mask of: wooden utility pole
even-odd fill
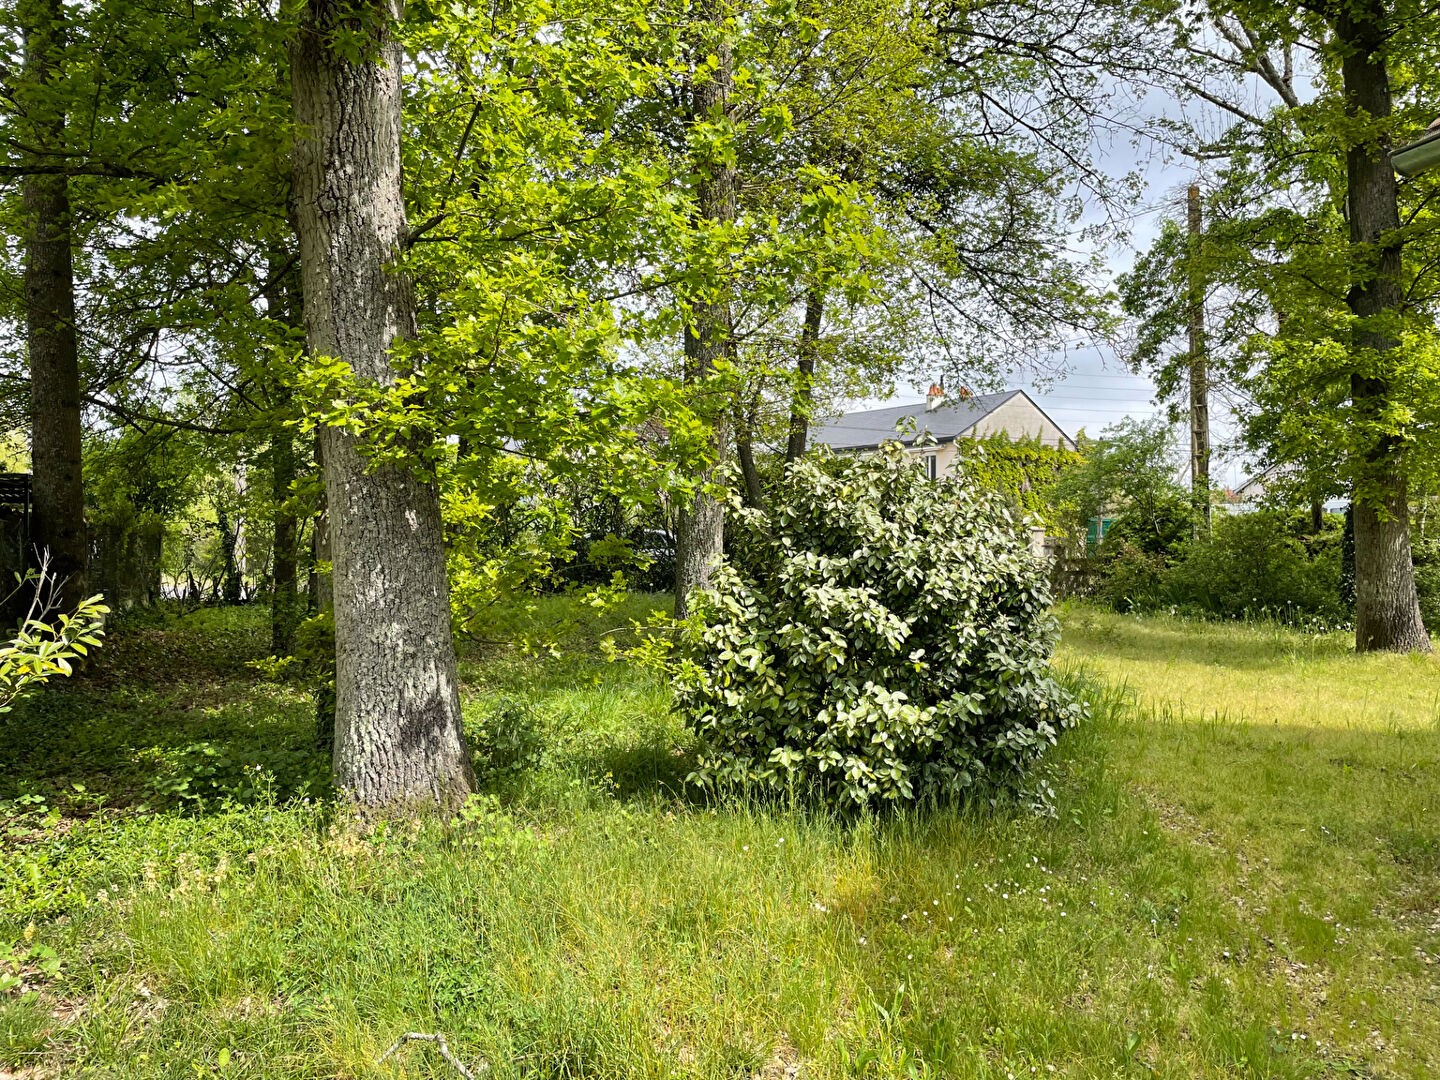
[[[1206,288],[1201,252],[1203,238],[1200,188],[1192,183],[1187,192],[1189,247],[1189,301],[1188,324],[1189,350],[1190,429],[1191,482],[1196,535],[1208,534],[1211,528],[1210,461],[1211,457],[1208,400],[1208,376],[1204,316]]]

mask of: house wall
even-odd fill
[[[983,438],[1003,434],[1014,440],[1038,438],[1044,446],[1070,446],[1068,436],[1052,422],[1025,396],[1017,396],[983,418],[963,438]],[[934,453],[937,459],[937,475],[945,475],[953,469],[959,456],[959,442],[953,441],[940,445],[910,449],[910,453],[918,457]]]
[[[958,455],[957,448],[953,442],[921,448],[910,448],[909,453],[920,458],[933,453],[937,460],[937,476],[943,476],[950,472],[956,462]]]
[[[1029,399],[1022,395],[1018,395],[994,410],[979,421],[970,434],[979,439],[1003,433],[1015,440],[1038,438],[1046,446],[1057,446],[1068,445],[1068,440],[1063,431],[1046,417]]]

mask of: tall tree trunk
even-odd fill
[[[765,504],[764,488],[754,455],[751,425],[748,421],[737,429],[736,450],[745,488],[746,503],[753,508],[763,508]]]
[[[271,436],[272,501],[274,506],[271,605],[271,649],[274,656],[284,656],[290,653],[298,617],[298,522],[292,508],[288,505],[297,472],[294,438],[289,428],[278,425]]]
[[[239,601],[239,585],[236,570],[235,532],[231,526],[228,512],[222,506],[216,509],[216,528],[221,549],[222,563],[216,590],[217,599],[224,603],[235,604]]]
[[[814,384],[819,352],[819,340],[824,308],[824,291],[817,285],[812,285],[807,292],[805,312],[797,361],[797,374],[791,406],[786,457],[787,464],[802,457],[807,449],[809,424],[813,409]]]
[[[238,603],[245,599],[245,583],[249,569],[248,536],[248,521],[245,515],[245,500],[248,493],[248,467],[242,459],[237,464],[234,475],[234,486],[237,498],[237,508],[234,532],[234,557],[233,562],[234,582],[233,587],[227,582],[227,601]],[[229,596],[233,591],[233,601]]]
[[[86,595],[90,544],[85,523],[82,469],[82,425],[72,250],[72,221],[67,178],[61,175],[32,175],[23,179],[22,198],[25,215],[25,313],[31,384],[30,406],[33,489],[32,544],[48,552],[52,571],[67,580],[60,597],[67,607]],[[63,63],[64,13],[61,0],[29,0],[21,5],[20,16],[25,29],[25,79],[32,88],[55,82]],[[63,150],[65,118],[58,101],[39,93],[27,103],[26,136],[37,148]]]
[[[336,725],[333,757],[337,784],[360,805],[377,806],[431,802],[453,807],[470,793],[475,782],[462,732],[438,489],[434,483],[396,465],[369,467],[355,436],[327,426],[320,435],[333,552],[336,653]],[[291,57],[296,120],[295,189],[306,331],[310,355],[346,360],[357,378],[382,384],[393,382],[391,347],[415,332],[414,298],[408,281],[395,268],[407,235],[401,175],[401,50],[393,34],[399,0],[308,0]]]
[[[297,463],[294,434],[283,422],[292,412],[292,394],[278,383],[273,387],[274,405],[279,414],[270,431],[271,496],[273,507],[273,523],[271,605],[271,653],[276,656],[290,655],[294,642],[294,634],[300,615],[298,600],[299,522],[291,505],[292,487],[297,477]],[[295,276],[282,270],[288,260],[284,250],[271,254],[269,261],[272,283],[267,299],[267,316],[288,328],[300,327],[302,319],[301,301]]]
[[[688,612],[689,592],[707,585],[723,549],[724,507],[719,500],[701,488],[678,512],[676,546],[676,617],[683,618]],[[733,329],[727,282],[707,283],[705,299],[693,304],[685,336],[685,375],[688,382],[700,382],[713,372],[717,360],[733,355]],[[714,120],[726,114],[733,82],[733,59],[729,42],[723,40],[704,43],[699,51],[702,58],[713,54],[719,62],[690,86],[692,119],[699,121]],[[702,224],[733,222],[736,216],[736,180],[734,167],[721,159],[697,161],[696,213]],[[728,440],[726,408],[715,408],[712,453],[716,464],[724,461]],[[714,481],[714,469],[706,469],[696,479],[701,486]],[[709,27],[723,33],[721,19],[715,15]],[[692,69],[704,72],[704,66],[697,62]]]
[[[1351,375],[1351,395],[1360,425],[1378,420],[1389,402],[1392,387],[1384,372],[1390,365],[1385,355],[1398,346],[1384,320],[1400,311],[1403,304],[1397,183],[1385,147],[1365,138],[1347,149],[1349,224],[1354,276],[1346,302],[1359,321],[1352,338],[1358,369]],[[1399,439],[1381,435],[1362,451],[1356,472],[1355,542],[1356,650],[1430,651],[1430,644],[1419,610],[1409,535],[1408,487]],[[1348,115],[1379,120],[1390,115],[1392,104],[1385,53],[1385,0],[1356,0],[1341,7],[1335,30],[1343,49],[1342,72]]]
[[[1208,401],[1209,372],[1205,338],[1205,312],[1206,284],[1203,260],[1203,229],[1201,195],[1198,185],[1190,185],[1187,195],[1187,209],[1189,246],[1188,255],[1188,320],[1191,478],[1191,493],[1194,536],[1209,536],[1212,524],[1210,469],[1211,446]]]

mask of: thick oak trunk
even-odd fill
[[[677,515],[676,558],[676,616],[682,619],[687,614],[689,592],[707,585],[723,549],[724,505],[710,493],[700,489]],[[717,361],[733,353],[733,331],[731,307],[723,283],[712,283],[717,294],[693,305],[684,340],[686,380],[699,383],[713,371]],[[696,196],[696,214],[703,221],[722,223],[736,219],[736,180],[734,166],[719,160],[697,162],[699,177]],[[713,51],[719,63],[691,85],[691,114],[698,120],[713,119],[728,110],[733,77],[733,59],[729,45],[722,40]],[[723,462],[728,448],[726,409],[715,409],[712,455],[716,463]],[[697,479],[702,486],[714,481],[714,470],[705,470]]]
[[[808,290],[797,361],[797,375],[792,398],[786,454],[786,462],[793,462],[804,456],[807,448],[809,425],[813,409],[813,392],[819,352],[819,340],[824,308],[824,293],[817,285]]]
[[[432,802],[451,807],[473,790],[473,776],[462,733],[438,490],[434,483],[396,465],[369,466],[354,435],[327,427],[320,435],[332,550],[336,655],[336,719],[333,755],[337,784],[358,803],[371,806]],[[295,153],[295,200],[301,255],[304,316],[310,354],[346,360],[357,378],[383,384],[392,381],[391,345],[415,331],[414,303],[409,284],[396,267],[407,233],[401,183],[401,52],[391,33],[399,5],[381,0],[308,0],[291,58],[298,134]]]
[[[85,523],[82,469],[82,422],[72,254],[72,220],[67,178],[60,175],[32,175],[23,179],[22,198],[25,215],[25,314],[31,385],[30,405],[33,490],[32,546],[49,554],[51,570],[67,580],[60,597],[67,607],[86,595],[88,584],[89,540]],[[32,87],[49,83],[59,74],[65,17],[60,0],[31,0],[19,9],[25,26],[26,80]],[[65,117],[54,102],[37,98],[28,108],[26,137],[39,148],[63,148]]]
[[[1419,611],[1409,534],[1408,488],[1399,439],[1383,435],[1363,449],[1357,462],[1354,523],[1357,650],[1429,651],[1430,645]],[[1349,227],[1356,268],[1347,302],[1359,322],[1352,339],[1358,369],[1351,377],[1352,400],[1361,425],[1379,418],[1389,403],[1392,388],[1383,373],[1389,365],[1373,361],[1398,347],[1385,318],[1398,313],[1403,305],[1397,183],[1384,146],[1365,140],[1347,149]],[[1344,7],[1336,23],[1337,36],[1345,49],[1341,70],[1349,115],[1380,119],[1390,115],[1392,103],[1385,56],[1385,6],[1382,0],[1358,0]]]

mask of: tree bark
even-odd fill
[[[312,569],[309,583],[310,603],[316,614],[332,613],[334,608],[333,579],[333,554],[330,539],[330,517],[328,511],[328,498],[322,486],[312,531]],[[317,435],[314,448],[317,470],[323,478],[324,472],[323,448]]]
[[[66,175],[28,175],[22,185],[25,231],[24,289],[27,341],[31,382],[30,403],[33,497],[32,546],[49,552],[53,573],[66,579],[60,595],[67,608],[88,594],[89,540],[85,522],[82,465],[82,421],[72,253],[72,216]],[[64,12],[60,0],[31,0],[21,6],[21,18],[25,28],[25,80],[30,87],[46,86],[58,78],[63,60]],[[38,148],[64,148],[65,115],[53,97],[39,95],[27,104],[26,136]]]
[[[322,428],[321,437],[333,559],[336,680],[335,774],[338,786],[362,806],[396,806],[426,802],[454,807],[472,791],[474,778],[462,732],[438,489],[434,482],[394,464],[369,466],[355,436],[336,428]],[[391,345],[415,334],[415,308],[410,284],[396,268],[407,235],[401,175],[401,50],[393,34],[399,0],[308,0],[291,57],[295,112],[299,128],[295,151],[295,200],[301,256],[304,316],[310,355],[345,360],[358,380],[392,383]]]
[[[723,550],[724,508],[720,501],[704,489],[715,481],[714,465],[697,475],[697,492],[677,514],[675,617],[684,618],[689,610],[689,593],[708,584]],[[686,381],[698,384],[713,372],[717,360],[733,355],[733,325],[727,282],[705,283],[706,297],[693,305],[684,340]],[[736,216],[736,180],[734,167],[721,160],[697,161],[696,217],[703,223],[733,222]],[[728,42],[721,39],[713,48],[719,63],[699,81],[692,79],[690,90],[692,120],[714,120],[727,112],[733,79],[733,56]],[[713,410],[712,455],[717,466],[724,460],[728,448],[727,409],[720,407]],[[708,44],[700,50],[701,57],[710,55]],[[713,20],[713,29],[722,26],[718,17]]]
[[[806,305],[797,360],[797,374],[791,406],[786,457],[787,463],[796,461],[805,454],[808,444],[808,431],[813,409],[814,384],[819,352],[819,340],[824,308],[824,293],[818,285],[812,285],[806,295]]]
[[[1383,414],[1391,394],[1385,355],[1398,347],[1389,320],[1400,314],[1403,302],[1397,182],[1383,141],[1363,140],[1348,148],[1346,160],[1353,277],[1347,301],[1358,322],[1351,341],[1357,367],[1351,377],[1352,402],[1362,431]],[[1381,434],[1360,451],[1356,472],[1354,527],[1355,531],[1356,650],[1431,651],[1418,604],[1409,534],[1408,486],[1399,438]],[[1342,74],[1348,115],[1359,118],[1383,119],[1391,114],[1392,101],[1385,55],[1386,25],[1384,0],[1359,0],[1342,6],[1335,28],[1343,51]]]

